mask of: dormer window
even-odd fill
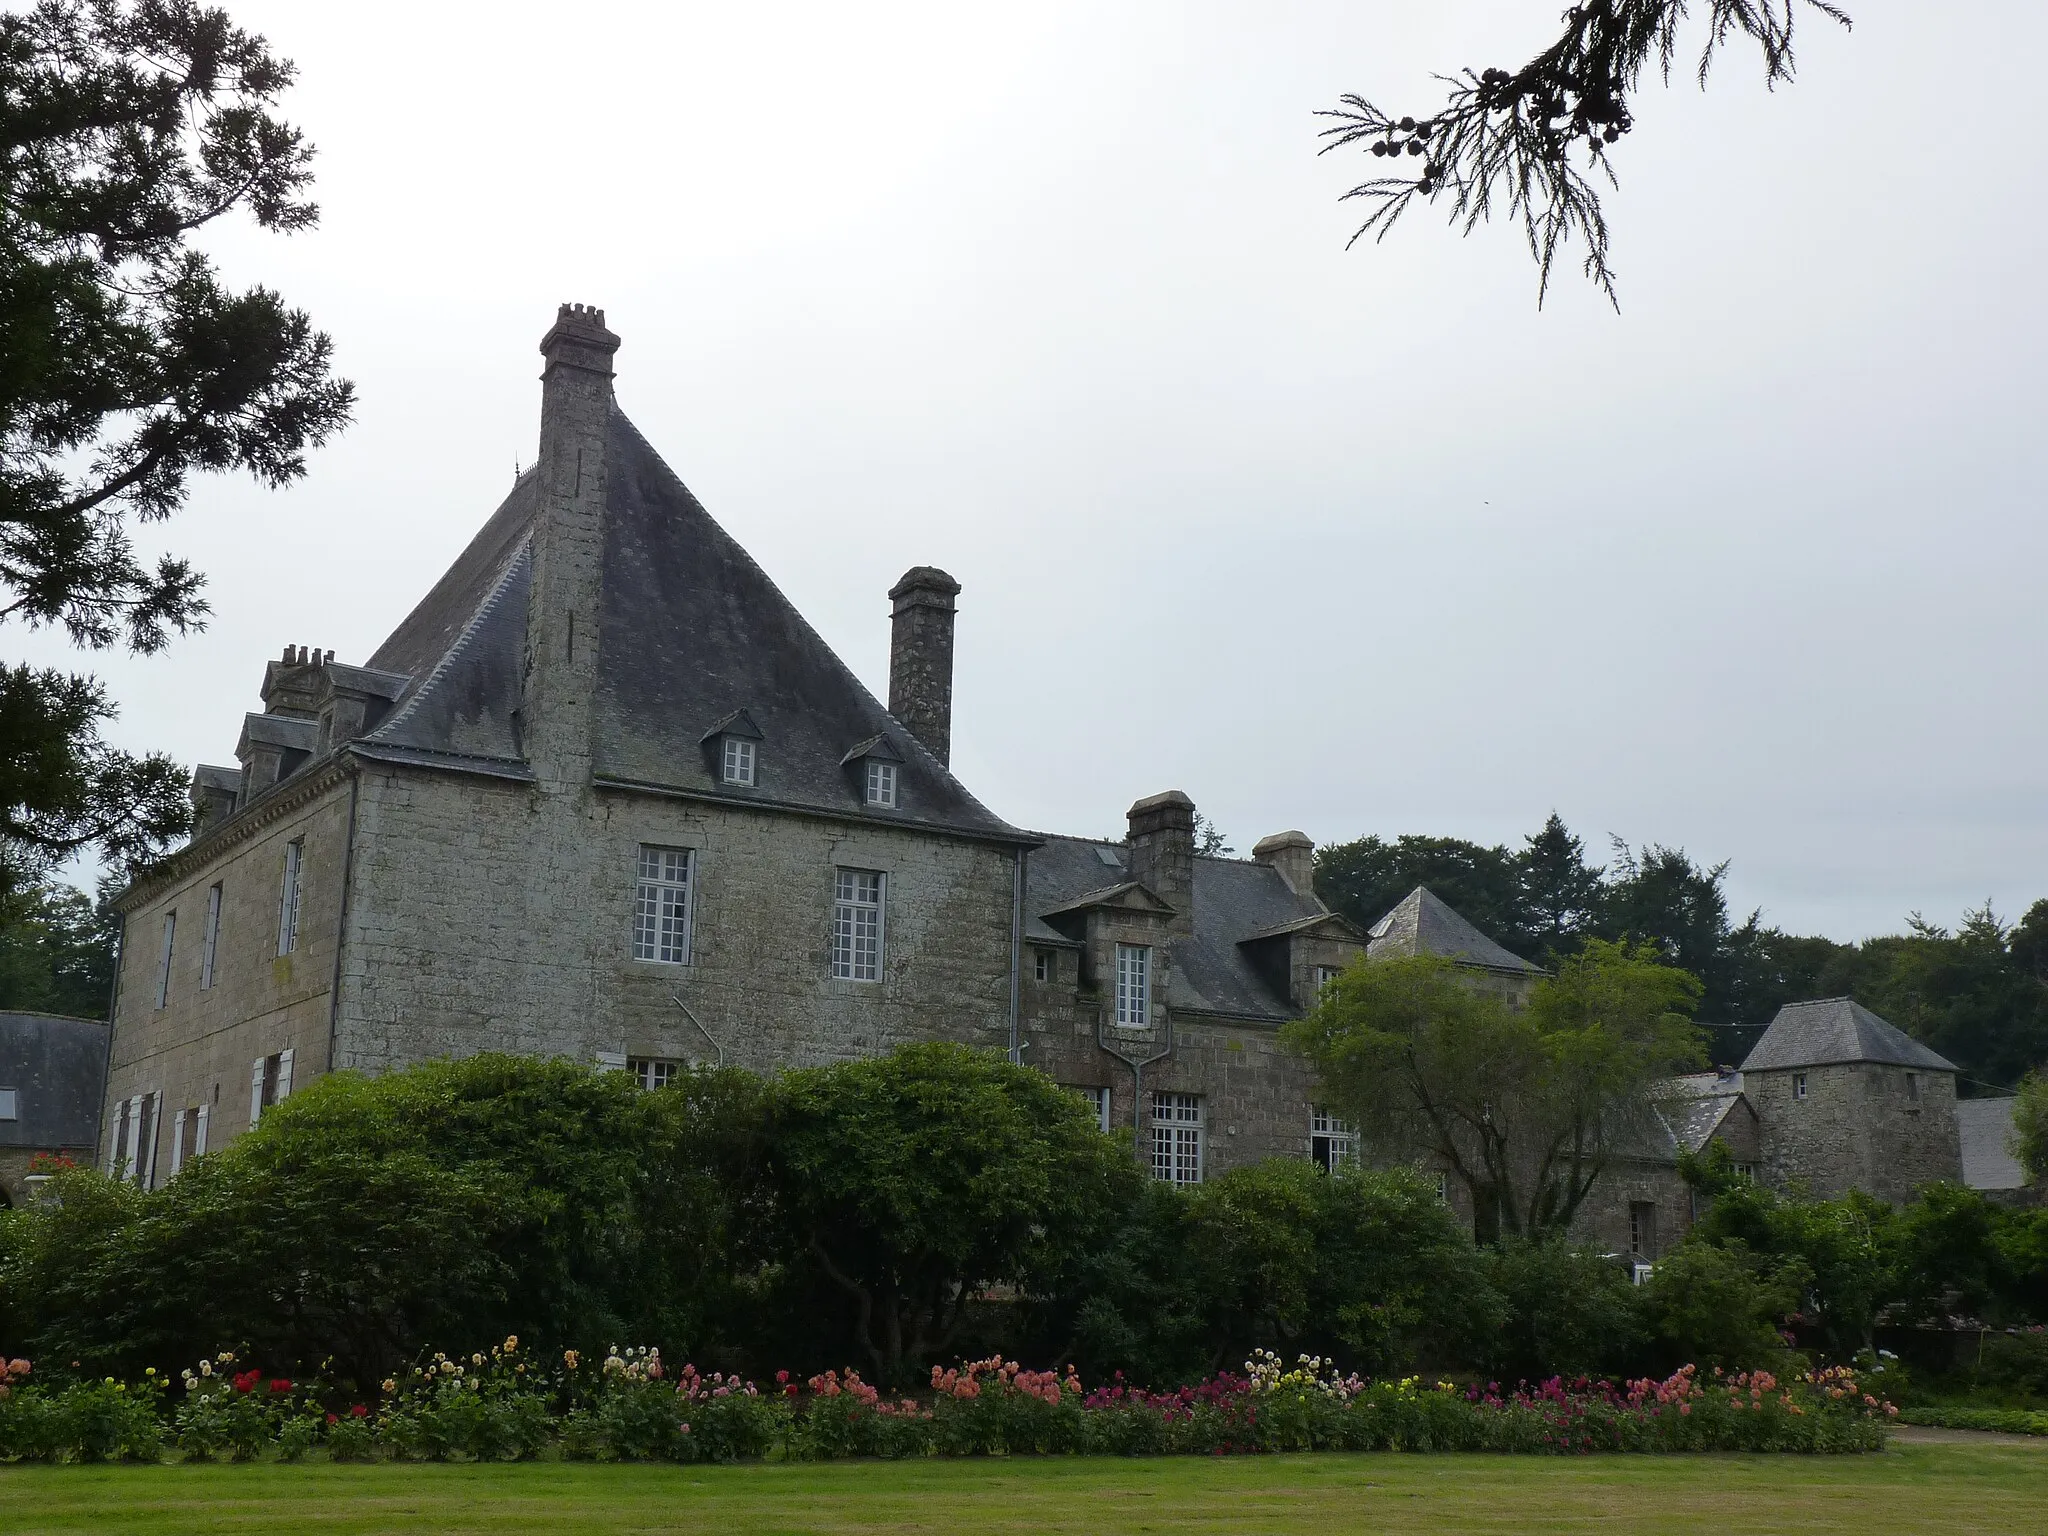
[[[755,783],[756,745],[754,741],[731,735],[723,737],[722,770],[721,778],[724,783],[752,787]]]
[[[902,768],[903,758],[887,735],[876,735],[856,746],[842,758],[842,769],[850,775],[850,789],[862,805],[873,810],[893,810],[901,808]]]
[[[733,711],[715,724],[703,735],[702,744],[707,754],[707,765],[720,785],[754,789],[759,784],[760,750],[763,734],[745,709]]]

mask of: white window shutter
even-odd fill
[[[207,1137],[209,1113],[209,1105],[202,1104],[197,1109],[197,1127],[194,1139],[193,1153],[196,1157],[207,1152]]]
[[[135,1095],[128,1100],[127,1121],[119,1175],[126,1180],[135,1180],[138,1170],[137,1150],[139,1142],[141,1108],[143,1101],[143,1095]]]
[[[293,1065],[295,1052],[293,1048],[286,1048],[281,1053],[275,1100],[281,1101],[290,1095],[292,1088]]]
[[[158,1148],[161,1141],[161,1125],[162,1090],[158,1090],[147,1095],[148,1111],[146,1118],[149,1139],[146,1145],[139,1149],[139,1183],[146,1189],[154,1189]]]
[[[182,1167],[184,1146],[184,1131],[188,1116],[194,1112],[188,1109],[181,1109],[174,1113],[172,1128],[169,1175],[173,1179],[180,1173]]]
[[[599,1072],[624,1071],[628,1062],[625,1053],[604,1052],[594,1052],[594,1063]]]
[[[121,1145],[125,1135],[125,1100],[115,1105],[113,1121],[108,1134],[108,1152],[105,1171],[109,1177],[117,1177],[120,1167]]]
[[[249,1124],[252,1129],[259,1123],[262,1110],[262,1097],[265,1066],[265,1058],[258,1057],[253,1061],[251,1074]]]

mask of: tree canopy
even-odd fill
[[[1358,963],[1329,985],[1314,1012],[1284,1029],[1283,1038],[1315,1064],[1327,1101],[1346,1112],[1385,1157],[1436,1159],[1468,1191],[1481,1235],[1563,1233],[1613,1159],[1642,1149],[1653,1118],[1656,1083],[1701,1062],[1692,1018],[1700,984],[1646,948],[1595,941],[1536,984],[1525,1007],[1443,957],[1419,956]]]
[[[237,212],[280,234],[311,228],[318,210],[306,197],[313,149],[275,111],[294,68],[220,11],[184,0],[45,0],[0,16],[0,619],[62,627],[77,646],[152,652],[205,621],[201,575],[173,554],[146,565],[132,544],[132,525],[167,518],[183,504],[194,472],[243,470],[276,487],[303,475],[306,455],[349,421],[353,386],[331,374],[331,341],[270,288],[230,289],[190,240],[204,227]],[[18,667],[5,675],[0,744],[0,837],[14,884],[93,843],[117,867],[149,855],[185,827],[181,784],[168,760],[117,753],[98,737],[114,710],[93,680]]]
[[[1344,193],[1369,210],[1352,243],[1369,235],[1381,240],[1416,199],[1444,204],[1450,222],[1468,233],[1500,212],[1520,222],[1539,271],[1539,303],[1546,292],[1557,255],[1574,237],[1584,241],[1584,274],[1613,301],[1616,280],[1609,262],[1609,231],[1600,206],[1599,182],[1615,187],[1614,149],[1635,124],[1629,103],[1651,71],[1668,80],[1681,55],[1688,0],[1581,0],[1563,12],[1564,31],[1518,70],[1468,68],[1442,80],[1450,87],[1443,105],[1425,116],[1392,115],[1357,93],[1318,115],[1334,120],[1323,132],[1325,151],[1357,145],[1387,164],[1387,170]],[[1708,0],[1695,76],[1704,88],[1718,51],[1736,39],[1757,44],[1768,86],[1793,79],[1795,21],[1804,5],[1846,27],[1850,17],[1830,0]]]

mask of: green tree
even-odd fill
[[[1697,1063],[1700,1043],[1689,1019],[1700,995],[1697,981],[1642,949],[1594,941],[1536,985],[1520,1009],[1441,957],[1408,957],[1357,965],[1333,982],[1312,1014],[1286,1027],[1282,1037],[1315,1065],[1328,1100],[1346,1110],[1387,1157],[1437,1159],[1470,1193],[1482,1238],[1564,1231],[1612,1160],[1639,1145],[1654,1112],[1654,1086],[1673,1071]]]
[[[323,1076],[267,1112],[257,1129],[198,1159],[153,1193],[85,1171],[63,1176],[56,1200],[0,1218],[0,1293],[8,1297],[13,1347],[35,1357],[78,1359],[91,1368],[169,1366],[229,1343],[250,1343],[268,1362],[289,1368],[333,1357],[341,1373],[367,1383],[422,1347],[484,1349],[507,1334],[591,1347],[634,1336],[688,1349],[704,1345],[756,1261],[742,1239],[761,1222],[749,1201],[761,1123],[759,1081],[740,1071],[690,1073],[674,1088],[644,1094],[631,1077],[566,1063],[488,1054],[368,1077],[346,1072]]]
[[[310,228],[318,212],[305,197],[312,149],[273,111],[294,70],[219,11],[184,0],[43,0],[0,16],[0,435],[0,618],[63,626],[78,646],[152,651],[204,621],[200,575],[169,554],[146,567],[131,544],[131,524],[165,519],[183,503],[192,473],[242,469],[275,486],[303,475],[306,454],[349,420],[353,389],[330,374],[331,342],[270,289],[229,290],[191,240],[204,227],[238,211],[273,232]],[[113,712],[96,681],[17,667],[0,691],[0,834],[9,844],[6,873],[17,884],[94,843],[116,864],[149,855],[183,828],[182,787],[167,760],[113,752],[97,734]]]
[[[10,894],[0,894],[0,1009],[42,1012],[97,1019],[105,1019],[110,1011],[119,919],[104,899],[97,902],[69,885],[47,881]]]
[[[1663,1345],[1659,1367],[1667,1372],[1685,1364],[1739,1370],[1783,1366],[1790,1354],[1781,1331],[1784,1321],[1799,1311],[1807,1276],[1799,1264],[1771,1266],[1749,1252],[1738,1240],[1722,1245],[1685,1242],[1659,1260],[1644,1287],[1642,1300],[1647,1330]]]
[[[1483,1367],[1502,1381],[1538,1381],[1554,1375],[1619,1374],[1634,1363],[1644,1335],[1640,1297],[1627,1268],[1606,1256],[1573,1245],[1556,1233],[1535,1237],[1512,1236],[1484,1251],[1483,1274],[1501,1300],[1502,1322],[1483,1339],[1478,1358]]]
[[[1516,861],[1522,923],[1529,940],[1529,957],[1556,959],[1572,952],[1589,932],[1601,905],[1603,869],[1586,864],[1582,842],[1553,810],[1540,831],[1526,838],[1524,847]]]
[[[1515,859],[1505,847],[1489,847],[1457,838],[1405,835],[1391,842],[1371,835],[1344,844],[1330,845],[1316,851],[1315,891],[1332,909],[1363,927],[1370,927],[1418,885],[1426,886],[1488,935],[1516,950],[1524,944],[1520,884]]]
[[[2048,1182],[2048,1070],[2036,1069],[2021,1082],[2013,1113],[2013,1151],[2031,1179]]]
[[[1003,1284],[1034,1294],[1054,1291],[1108,1234],[1142,1178],[1126,1144],[1100,1133],[1080,1099],[1037,1071],[963,1045],[929,1044],[899,1048],[888,1056],[782,1074],[770,1089],[767,1169],[790,1259],[815,1264],[855,1308],[854,1338],[881,1378],[891,1379],[945,1351],[957,1335],[975,1293]]]
[[[2011,931],[1987,904],[1966,914],[1955,933],[1912,913],[1907,934],[1879,947],[1880,964],[1868,980],[1862,1001],[1954,1062],[1967,1078],[2001,1087],[2013,1086],[2029,1071],[2048,1063],[2048,986],[2013,955]]]
[[[1563,34],[1518,70],[1466,70],[1451,78],[1446,104],[1429,116],[1391,116],[1355,93],[1321,115],[1336,120],[1324,133],[1324,151],[1356,144],[1394,168],[1406,160],[1408,174],[1378,175],[1345,193],[1370,209],[1352,243],[1369,234],[1381,239],[1416,199],[1445,203],[1450,222],[1468,233],[1499,210],[1520,221],[1539,270],[1539,304],[1560,247],[1579,237],[1585,244],[1584,272],[1612,301],[1615,286],[1597,181],[1616,185],[1612,149],[1634,125],[1629,103],[1652,66],[1667,80],[1680,55],[1680,31],[1690,9],[1687,0],[1589,0],[1565,10]],[[1760,47],[1767,86],[1792,80],[1794,68],[1793,36],[1800,0],[1709,0],[1696,76],[1703,87],[1716,54],[1732,38],[1748,38]],[[1828,0],[1804,0],[1816,11],[1847,26],[1849,17]]]

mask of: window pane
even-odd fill
[[[882,873],[843,869],[836,872],[832,972],[835,978],[859,981],[881,980],[883,878]]]
[[[1162,1181],[1185,1185],[1201,1183],[1203,1163],[1203,1102],[1199,1095],[1155,1091],[1152,1097],[1152,1131],[1151,1160],[1153,1177]]]
[[[688,963],[690,952],[690,885],[692,858],[691,851],[645,847],[640,848],[632,953],[634,959],[679,964]]]
[[[1150,1019],[1149,976],[1150,946],[1120,945],[1115,948],[1116,989],[1116,1022],[1121,1028],[1149,1028]]]

